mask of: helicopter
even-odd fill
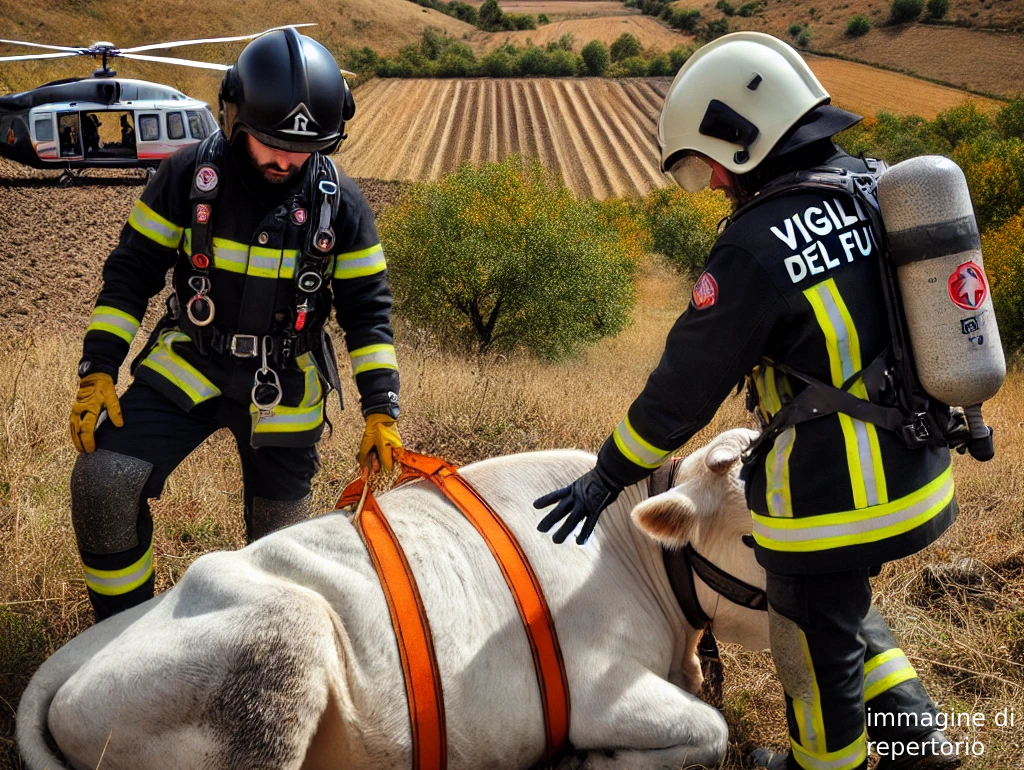
[[[59,184],[66,187],[74,181],[73,171],[91,168],[143,168],[150,177],[163,159],[183,147],[200,141],[220,129],[207,103],[192,98],[169,86],[140,80],[120,78],[110,64],[115,57],[222,71],[229,69],[230,65],[146,54],[142,52],[190,45],[247,41],[284,27],[276,27],[250,35],[164,42],[123,49],[103,40],[86,47],[73,47],[0,39],[1,43],[58,51],[0,57],[0,62],[6,62],[87,56],[101,59],[101,66],[88,77],[57,80],[21,93],[0,96],[0,156],[36,169],[63,169]],[[313,24],[287,25],[304,28]]]

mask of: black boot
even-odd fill
[[[795,763],[791,766],[789,752],[781,753],[765,747],[755,749],[747,756],[747,763],[750,768],[769,770],[792,770],[796,767]]]
[[[935,730],[914,741],[905,742],[903,746],[918,746],[914,755],[905,754],[895,759],[891,757],[882,757],[875,770],[953,770],[961,765],[962,759],[953,752],[946,754],[942,752],[943,745],[952,745],[941,730]]]

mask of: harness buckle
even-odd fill
[[[915,412],[901,425],[901,434],[903,439],[907,446],[912,448],[922,446],[929,442],[931,438],[931,432],[926,421],[926,416],[924,412]]]
[[[256,358],[259,354],[258,339],[258,335],[238,334],[234,334],[231,339],[230,347],[230,351],[233,356],[240,358]]]

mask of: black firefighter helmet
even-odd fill
[[[268,146],[292,152],[333,152],[344,137],[344,124],[355,114],[355,103],[348,85],[331,53],[319,43],[290,27],[265,34],[247,45],[234,66],[225,73],[219,95],[222,127],[229,144],[242,130]]]

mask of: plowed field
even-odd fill
[[[538,157],[545,166],[561,174],[576,194],[601,198],[642,194],[668,183],[658,168],[655,123],[663,99],[652,82],[586,79],[501,80],[374,80],[356,90],[360,113],[351,126],[351,137],[340,154],[342,164],[351,176],[412,180],[436,179],[465,162],[495,161],[515,153]]]
[[[576,50],[591,40],[599,40],[609,45],[624,33],[632,34],[646,47],[666,51],[676,46],[691,43],[693,38],[668,28],[650,16],[632,15],[619,15],[596,18],[573,18],[542,25],[538,29],[509,32],[480,33],[470,38],[480,49],[490,50],[508,41],[518,46],[524,46],[529,39],[537,46],[560,40],[566,34],[573,35]]]

